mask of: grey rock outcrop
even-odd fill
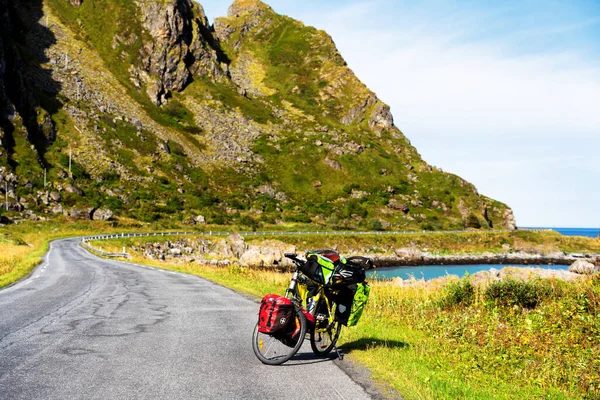
[[[248,267],[270,267],[277,266],[287,268],[289,268],[293,265],[291,261],[284,257],[284,253],[295,253],[297,249],[293,246],[290,246],[283,243],[271,241],[268,241],[260,245],[255,245],[249,246],[247,250],[239,259],[240,265]]]
[[[512,231],[517,229],[516,220],[514,216],[513,211],[509,209],[508,209],[504,212],[503,219],[503,224],[504,228]]]
[[[225,257],[230,257],[239,258],[247,251],[248,247],[244,239],[241,235],[237,234],[231,234],[226,240],[222,240],[217,243],[215,250],[216,253],[221,255]]]
[[[384,130],[392,128],[394,126],[393,117],[389,106],[381,102],[379,102],[369,119],[369,127],[376,132],[380,132]]]
[[[147,92],[153,102],[158,105],[165,104],[169,91],[180,91],[185,88],[190,81],[193,74],[218,78],[224,75],[219,62],[217,52],[213,46],[216,42],[210,30],[210,25],[201,6],[190,0],[173,0],[158,2],[151,0],[137,0],[140,11],[140,17],[143,25],[153,40],[146,42],[141,50],[142,71],[131,69],[133,80],[141,80],[146,82]]]
[[[583,275],[590,275],[595,273],[598,269],[595,265],[587,261],[583,260],[577,260],[569,267],[569,271],[575,273]]]

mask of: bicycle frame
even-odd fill
[[[297,268],[290,281],[290,285],[286,291],[285,296],[291,300],[301,304],[297,304],[302,310],[310,323],[309,326],[317,332],[324,332],[335,320],[335,313],[337,308],[337,304],[331,301],[325,292],[325,286],[317,283],[314,284],[319,286],[317,292],[312,298],[316,306],[311,310],[307,310],[305,306],[308,304],[308,295],[307,291],[304,291],[304,297],[299,290],[299,278],[301,274]],[[317,306],[322,298],[324,300],[330,320],[328,326],[322,327],[317,328],[318,322],[316,319]]]

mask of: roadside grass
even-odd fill
[[[359,326],[344,329],[339,344],[350,360],[368,367],[375,381],[409,399],[600,399],[600,282],[600,277],[571,283],[554,280],[540,280],[527,283],[511,281],[475,288],[467,278],[447,285],[441,283],[403,287],[387,281],[372,281],[371,298]],[[181,263],[177,264],[145,259],[136,254],[132,262],[198,275],[233,289],[259,298],[268,293],[283,293],[290,279],[290,274],[232,266],[222,268]],[[533,234],[539,245],[546,242],[574,244],[544,233],[519,233],[521,239]],[[323,238],[310,236],[299,238],[288,236],[289,240],[307,244]],[[123,240],[103,242],[106,248],[122,246]]]

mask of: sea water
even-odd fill
[[[525,229],[543,229],[545,230],[550,229],[555,231],[565,236],[579,236],[597,238],[599,237],[600,229],[596,228],[558,228],[554,227],[550,228],[546,227],[532,227],[530,228],[522,228]]]
[[[372,279],[376,278],[383,279],[390,279],[398,277],[404,279],[408,279],[412,278],[429,280],[448,275],[456,275],[463,278],[467,273],[471,275],[480,271],[488,271],[494,268],[499,270],[509,265],[500,265],[482,264],[480,265],[449,265],[441,266],[437,265],[417,266],[396,267],[375,269],[367,272],[367,278]],[[518,266],[510,265],[514,267],[541,268],[555,270],[568,270],[568,265],[526,265]]]

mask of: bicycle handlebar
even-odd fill
[[[375,267],[373,261],[369,258],[361,256],[353,256],[346,259],[350,262],[359,261],[359,264],[366,264],[366,266],[360,265],[363,269],[368,270],[372,269]]]
[[[306,261],[298,258],[296,253],[285,253],[284,256],[285,257],[290,259],[298,265],[302,264]]]

